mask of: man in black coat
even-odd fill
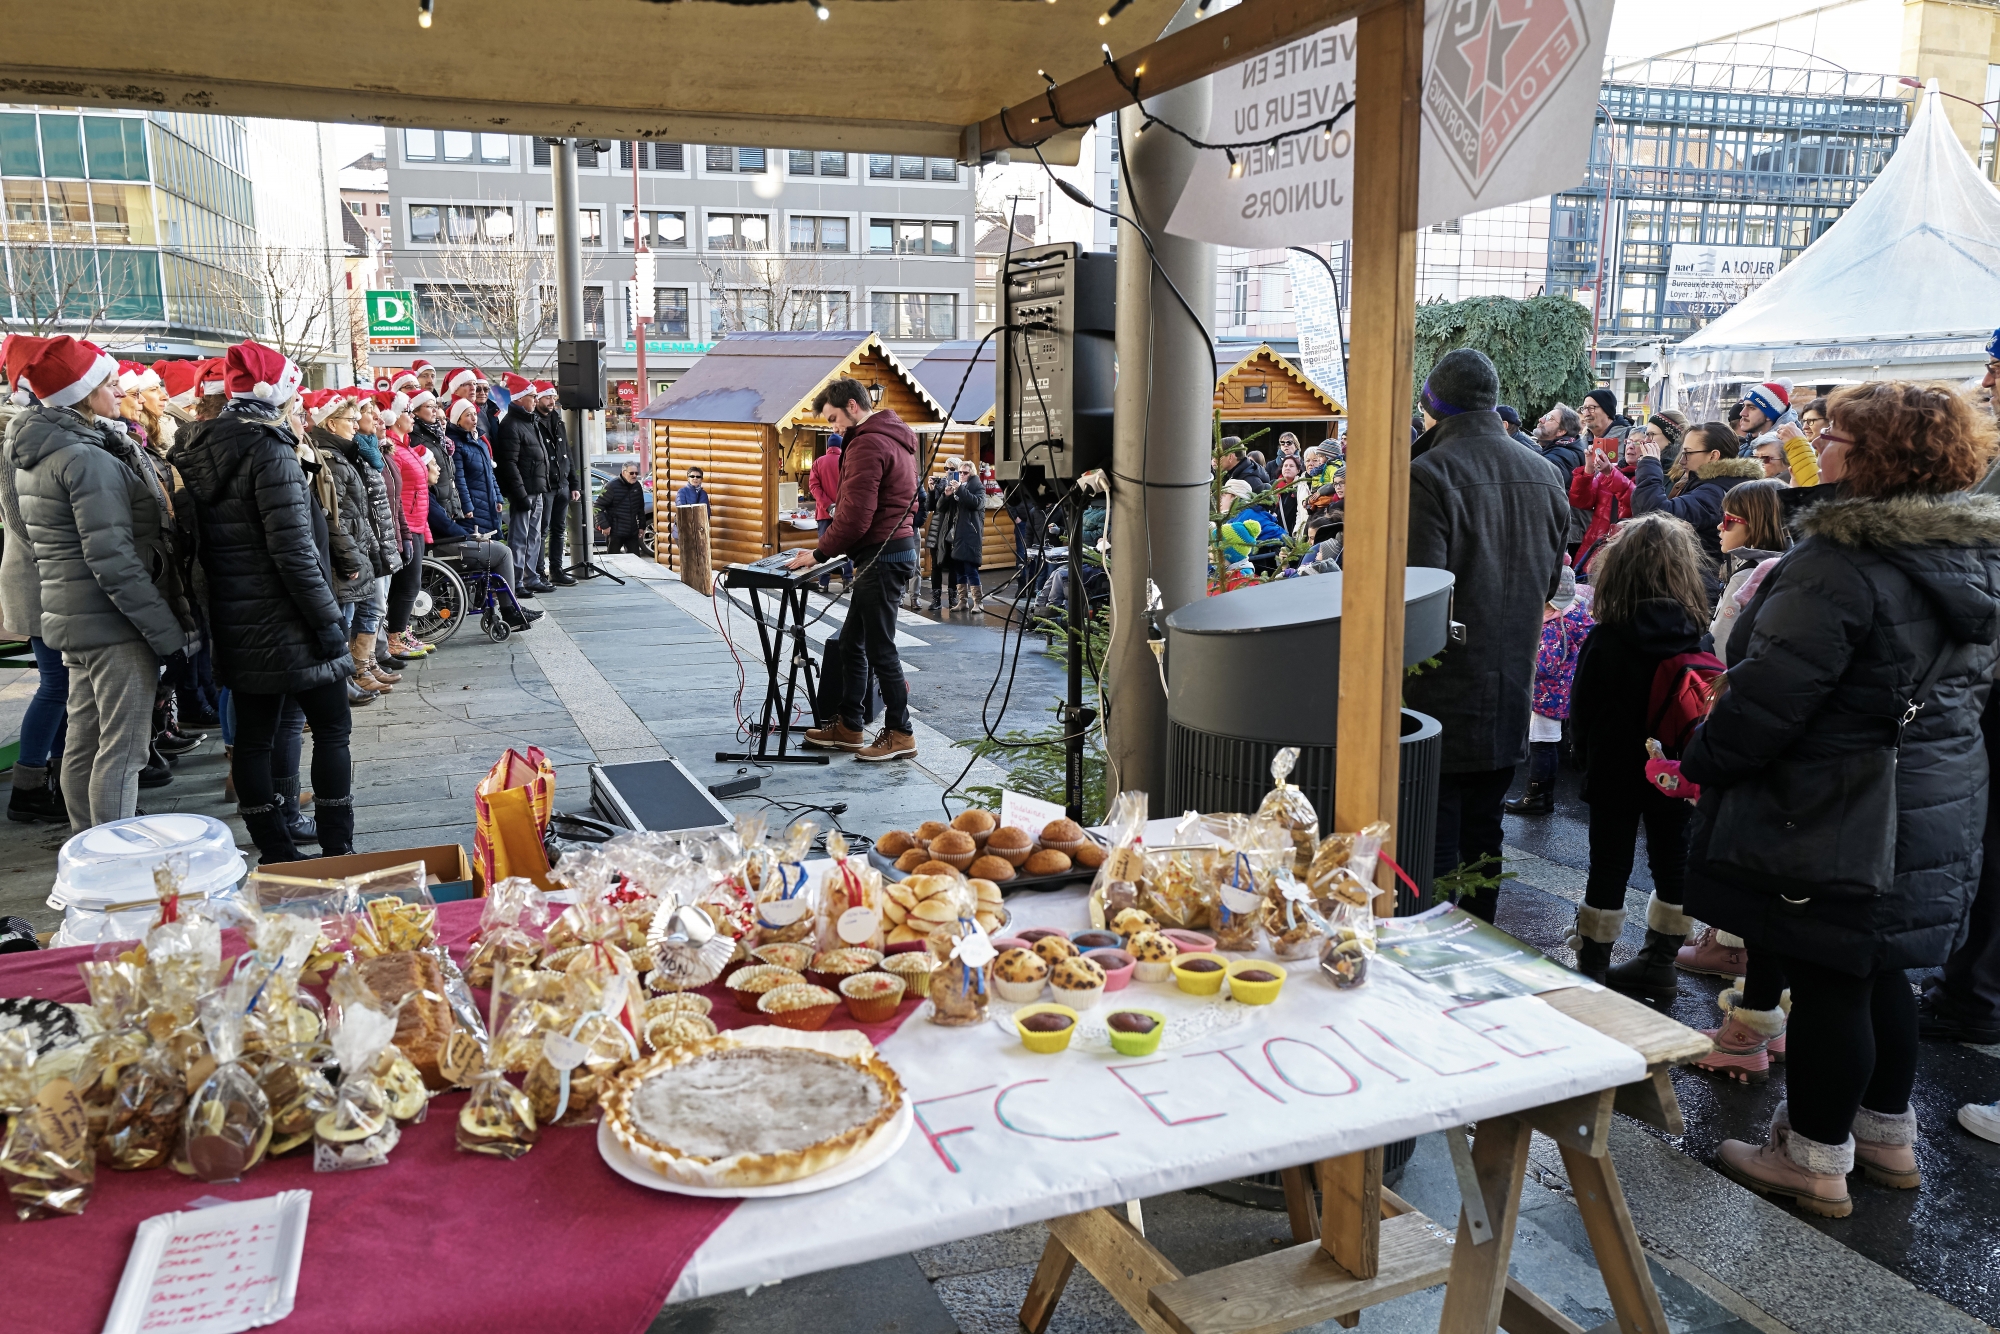
[[[1225,474],[1225,480],[1244,480],[1251,485],[1253,497],[1271,488],[1270,477],[1256,461],[1243,451],[1240,437],[1228,436],[1222,439],[1216,467]]]
[[[533,592],[550,591],[554,586],[541,581],[537,574],[543,548],[542,537],[551,476],[547,446],[535,416],[533,399],[515,398],[492,437],[498,483],[509,504],[508,542],[520,580],[517,589]]]
[[[1405,682],[1407,706],[1435,717],[1443,724],[1443,754],[1433,869],[1443,875],[1463,865],[1493,878],[1500,870],[1502,806],[1516,766],[1526,755],[1533,677],[1544,606],[1558,589],[1570,513],[1566,492],[1550,466],[1511,438],[1496,411],[1499,378],[1491,360],[1474,349],[1458,349],[1439,359],[1423,389],[1426,412],[1435,422],[1412,447],[1408,564],[1447,569],[1455,576],[1454,616],[1466,625],[1465,643],[1447,646],[1438,665]],[[1498,881],[1460,899],[1461,906],[1490,922],[1498,908]]]
[[[558,408],[555,388],[552,383],[533,386],[536,393],[535,414],[549,452],[551,485],[546,518],[549,582],[560,587],[576,583],[574,576],[565,573],[566,516],[570,505],[582,500],[581,451],[571,449],[562,412]],[[587,549],[579,554],[579,560],[588,560]]]

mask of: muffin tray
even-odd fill
[[[1030,875],[1017,871],[1014,879],[999,883],[1003,895],[1022,889],[1049,889],[1094,878],[1096,869],[1074,865],[1067,870],[1050,874]],[[890,881],[901,881],[908,873],[895,869],[894,860],[871,849],[868,854],[871,863]],[[1091,840],[1102,844],[1103,840],[1087,833]]]

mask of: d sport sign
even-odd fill
[[[375,348],[413,347],[417,345],[416,305],[410,291],[367,291],[364,297],[370,347]]]
[[[1426,0],[1419,220],[1425,225],[1570,188],[1584,176],[1612,0]],[[1281,136],[1270,148],[1238,152],[1238,171],[1220,150],[1202,153],[1167,226],[1176,235],[1250,249],[1343,240],[1352,234],[1352,112],[1330,127],[1325,124],[1354,96],[1357,24],[1350,20],[1211,76],[1212,108],[1204,139],[1219,144]]]

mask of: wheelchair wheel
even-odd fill
[[[484,625],[485,633],[492,642],[498,644],[508,639],[512,631],[510,625],[501,617],[496,615],[489,618]]]
[[[419,594],[412,612],[411,631],[424,641],[441,644],[451,638],[467,615],[471,599],[463,579],[453,567],[439,560],[427,556],[423,559]]]

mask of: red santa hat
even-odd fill
[[[119,387],[123,393],[130,394],[136,392],[140,386],[140,374],[145,368],[140,364],[135,362],[120,360],[118,364]]]
[[[409,370],[411,374],[417,375],[427,371],[435,371],[435,367],[427,359],[417,358],[412,360]]]
[[[414,414],[422,407],[428,404],[434,404],[438,402],[437,396],[434,392],[427,390],[420,390],[408,398],[406,405],[406,410]]]
[[[225,362],[218,357],[200,362],[198,369],[198,393],[202,396],[216,396],[226,393]]]
[[[0,363],[4,363],[4,373],[11,390],[11,399],[18,406],[28,406],[32,392],[25,378],[25,368],[39,352],[47,340],[39,337],[9,334],[0,340]]]
[[[198,396],[201,365],[190,361],[164,361],[156,362],[154,368],[160,378],[171,405],[184,410],[191,408]]]
[[[395,375],[392,380],[388,382],[387,387],[393,390],[413,390],[419,387],[419,381],[415,370],[406,370]]]
[[[298,366],[275,350],[253,341],[245,341],[229,348],[225,357],[225,380],[227,391],[232,399],[253,399],[274,405],[282,405],[296,395],[303,381],[303,375]]]
[[[22,374],[44,404],[53,407],[71,407],[82,402],[100,385],[118,374],[118,361],[93,344],[63,335],[47,340],[23,368]]]
[[[556,396],[557,390],[554,382],[542,381],[536,381],[536,388],[538,396]]]
[[[447,395],[454,397],[462,392],[469,392],[479,379],[477,372],[469,368],[461,368],[450,373],[446,378],[444,388]]]
[[[461,416],[473,416],[476,420],[478,413],[478,407],[468,396],[453,401],[448,411],[448,419],[455,424]]]
[[[532,393],[534,389],[533,382],[509,371],[503,377],[503,383],[510,397],[519,397],[525,393]]]
[[[313,424],[322,425],[339,413],[348,410],[351,401],[346,395],[332,390],[325,390],[307,400],[307,407]]]

